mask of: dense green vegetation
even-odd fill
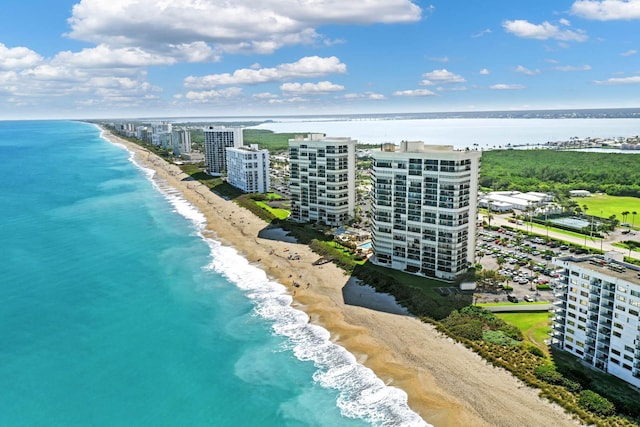
[[[638,394],[622,381],[612,376],[593,371],[582,365],[572,356],[560,351],[554,351],[551,357],[537,346],[525,341],[521,330],[514,325],[506,323],[495,315],[477,306],[471,306],[454,311],[448,316],[435,324],[441,331],[472,349],[492,364],[506,369],[527,384],[540,390],[540,395],[560,405],[585,424],[601,426],[630,426],[637,425],[640,407],[637,403]],[[528,329],[536,320],[525,315],[529,319],[517,323]]]
[[[568,190],[583,189],[592,192],[602,192],[610,195],[640,197],[640,163],[636,156],[627,154],[545,150],[492,150],[483,152],[480,182],[480,187],[496,191],[507,190],[552,192],[558,195],[568,195]]]
[[[302,133],[274,133],[273,131],[260,129],[243,129],[243,139],[245,145],[258,144],[260,149],[268,149],[271,154],[279,154],[288,151],[288,140],[295,138],[295,136]]]

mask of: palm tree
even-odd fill
[[[629,215],[630,212],[628,211],[624,211],[622,212],[621,213],[622,217],[622,221],[624,222],[628,222],[626,220],[628,215]]]
[[[632,218],[632,222],[631,226],[633,229],[635,222],[635,217],[637,214],[636,210],[631,212]]]

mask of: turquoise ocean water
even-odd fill
[[[383,383],[342,348],[331,343],[327,331],[307,324],[307,315],[289,307],[291,300],[284,287],[268,280],[264,273],[229,248],[201,236],[205,218],[170,188],[130,160],[128,151],[101,138],[99,129],[87,123],[42,121],[38,122],[0,122],[0,255],[0,426],[295,426],[428,425],[406,406],[406,393]]]

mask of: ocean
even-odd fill
[[[131,160],[128,151],[101,138],[99,128],[87,123],[59,121],[0,121],[0,172],[4,180],[0,198],[0,254],[0,337],[0,425],[5,426],[149,426],[373,426],[429,425],[407,407],[405,392],[385,384],[341,347],[331,343],[327,330],[308,324],[308,316],[290,307],[291,299],[284,286],[270,281],[263,271],[248,262],[234,250],[202,235],[205,218],[173,189]]]

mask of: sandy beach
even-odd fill
[[[408,393],[409,406],[433,426],[573,426],[578,425],[561,408],[539,398],[537,390],[531,389],[504,370],[489,365],[476,354],[436,331],[433,327],[405,314],[389,297],[377,294],[348,276],[334,264],[312,265],[319,257],[305,245],[279,240],[278,231],[266,230],[268,224],[241,207],[214,194],[207,187],[192,179],[178,168],[137,145],[104,131],[104,136],[112,142],[123,145],[134,154],[136,163],[156,171],[157,176],[165,180],[206,216],[211,237],[235,248],[250,261],[259,264],[270,276],[290,289],[295,307],[309,314],[312,322],[329,330],[333,340],[354,354],[360,362],[374,371],[386,383],[397,387]],[[289,259],[290,253],[298,253],[299,260]],[[294,281],[300,283],[299,287],[292,286]]]

